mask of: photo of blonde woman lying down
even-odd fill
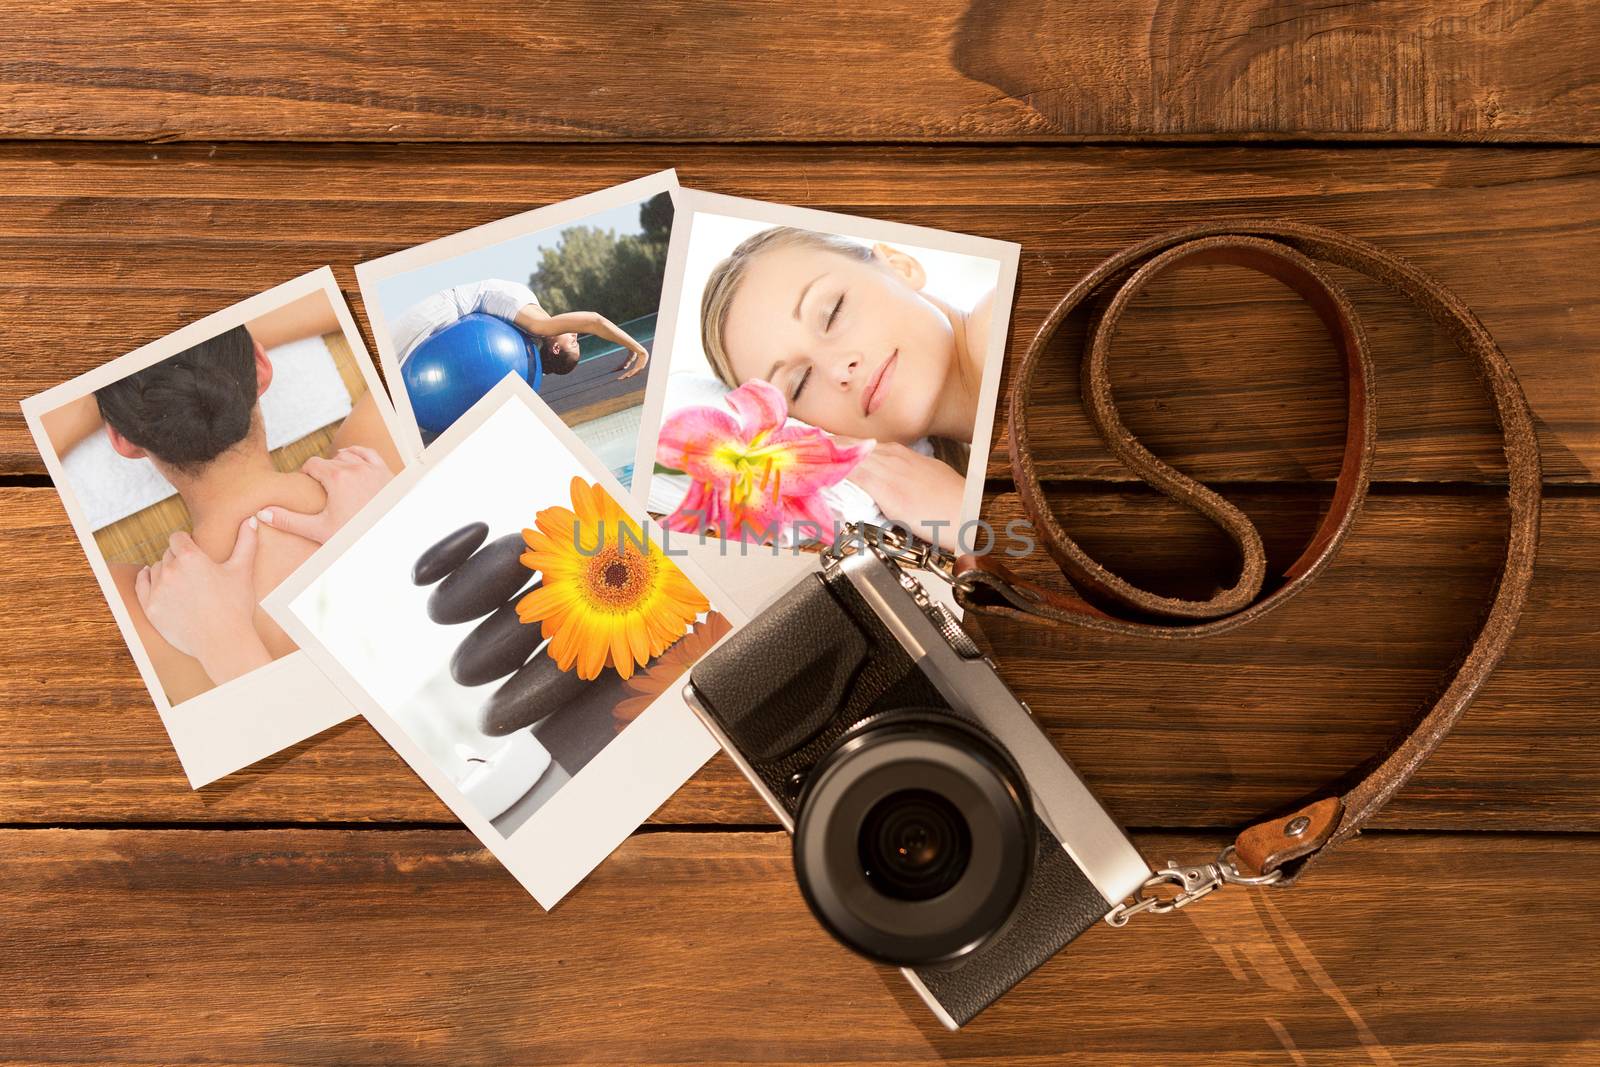
[[[935,247],[760,221],[789,209],[754,204],[745,218],[696,209],[691,224],[679,318],[696,326],[676,337],[649,505],[671,528],[764,543],[795,544],[828,537],[834,525],[854,521],[894,525],[945,549],[956,549],[964,522],[973,444],[988,448],[1001,354],[993,327],[1002,260]],[[973,240],[921,230],[929,239]]]
[[[296,443],[316,452],[285,470],[292,447],[271,451],[261,403],[271,390],[291,391],[297,383],[279,377],[276,356],[301,366],[299,343],[328,339],[322,362],[342,340],[339,323],[327,297],[317,294],[217,335],[42,415],[42,425],[71,480],[77,468],[69,454],[103,436],[118,459],[106,457],[120,471],[122,460],[147,460],[175,497],[146,508],[133,519],[165,514],[164,543],[106,553],[110,573],[170,704],[178,704],[292,652],[296,646],[257,604],[403,466],[374,395],[360,384],[336,400],[348,414]],[[92,512],[96,504],[93,483],[73,487]],[[336,372],[329,371],[333,390],[346,389]]]
[[[886,518],[916,526],[934,519],[953,535],[959,526],[966,462],[977,417],[994,289],[976,295],[968,311],[923,291],[928,276],[916,256],[883,243],[872,244],[791,227],[773,227],[744,241],[711,273],[702,302],[702,343],[715,376],[731,389],[758,378],[777,386],[786,398],[789,416],[841,438],[877,442],[848,476],[873,499]],[[912,449],[922,441],[932,442],[931,455]]]

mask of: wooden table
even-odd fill
[[[422,2],[196,3],[159,15],[142,3],[11,0],[0,18],[0,613],[6,642],[0,709],[0,1063],[1028,1063],[1592,1063],[1600,1061],[1600,728],[1595,715],[1600,678],[1600,299],[1600,9],[1577,0],[1430,0],[1334,6],[1287,2],[928,5],[918,0],[849,5]],[[27,436],[15,401],[277,282],[329,262],[354,303],[354,262],[670,165],[696,187],[1021,241],[1013,353],[1074,278],[1125,243],[1195,219],[1285,216],[1334,226],[1413,258],[1472,303],[1518,369],[1538,422],[1548,496],[1537,576],[1515,643],[1462,725],[1377,824],[1290,892],[1225,891],[1182,913],[1091,932],[960,1034],[943,1033],[896,975],[853,959],[813,926],[793,885],[783,834],[724,757],[716,759],[552,914],[543,914],[364,723],[352,722],[208,789],[190,792]],[[1153,858],[1210,854],[1241,821],[1332,778],[1366,757],[1429,696],[1487,598],[1504,525],[1503,466],[1483,395],[1444,337],[1369,284],[1352,286],[1377,347],[1381,438],[1371,502],[1332,569],[1289,606],[1229,636],[1173,646],[986,624],[1004,674]],[[1340,376],[1313,317],[1271,282],[1219,267],[1175,277],[1142,300],[1119,345],[1113,378],[1128,425],[1161,455],[1220,488],[1256,520],[1280,560],[1327,500],[1343,431]],[[1068,530],[1130,580],[1174,593],[1203,593],[1236,565],[1218,534],[1135,484],[1108,459],[1077,406],[1075,366],[1034,399],[1040,448]],[[988,514],[1016,513],[998,441]]]

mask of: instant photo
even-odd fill
[[[673,218],[674,172],[664,171],[622,185],[490,223],[357,266],[357,274],[386,377],[418,444],[429,445],[508,373],[524,380],[626,488],[633,479]]]
[[[679,189],[679,216],[669,256],[667,290],[645,432],[654,441],[647,509],[672,531],[722,539],[716,577],[754,607],[816,563],[815,551],[848,522],[890,526],[945,549],[961,548],[978,516],[1019,252],[1014,243]]]
[[[298,567],[359,503],[405,467],[410,450],[330,270],[325,268],[228,308],[22,403],[28,424],[190,782],[199,787],[345,720],[354,710],[259,605],[260,600]]]
[[[267,602],[268,610],[342,688],[391,744],[544,907],[551,907],[622,841],[714,753],[716,746],[680,695],[688,668],[743,619],[687,556],[666,541],[610,474],[517,375],[509,375],[438,440],[426,466],[399,477]]]

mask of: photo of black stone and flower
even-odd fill
[[[313,636],[314,654],[359,690],[357,704],[424,777],[450,783],[445,798],[474,812],[500,839],[524,838],[536,823],[555,835],[556,811],[592,813],[594,802],[576,803],[571,790],[643,809],[617,830],[619,840],[715,750],[680,695],[685,673],[732,625],[670,554],[659,530],[627,511],[620,491],[553,436],[568,433],[521,383],[508,380],[498,392],[517,394],[477,426],[440,457],[378,498],[352,543],[329,546],[336,557],[289,596],[288,613]],[[609,769],[585,772],[603,758]]]
[[[533,527],[489,539],[489,524],[475,521],[451,532],[419,554],[410,572],[414,584],[432,588],[425,609],[431,622],[448,626],[475,623],[450,656],[449,675],[464,688],[497,685],[480,706],[476,725],[486,738],[515,737],[526,731],[546,751],[546,769],[527,792],[512,798],[515,786],[483,790],[493,776],[488,760],[478,760],[461,787],[470,795],[484,790],[509,803],[503,812],[484,811],[506,832],[588,762],[640,712],[640,699],[663,693],[694,661],[685,651],[709,648],[729,627],[694,586],[600,486],[575,476],[570,483],[571,505],[539,509]],[[525,740],[517,745],[526,755],[532,751]],[[486,810],[500,805],[485,795]]]

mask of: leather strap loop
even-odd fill
[[[957,596],[965,608],[999,616],[1158,639],[1196,638],[1235,629],[1283,605],[1330,563],[1364,503],[1376,439],[1375,383],[1368,345],[1353,304],[1320,264],[1331,264],[1360,272],[1406,297],[1447,332],[1462,354],[1473,361],[1491,399],[1507,462],[1510,523],[1505,559],[1483,624],[1434,703],[1339,797],[1331,787],[1312,795],[1290,816],[1264,820],[1241,833],[1235,847],[1245,874],[1285,873],[1279,884],[1291,883],[1321,852],[1355,834],[1412,775],[1446,735],[1506,650],[1527,595],[1537,547],[1542,477],[1531,411],[1507,359],[1468,306],[1409,262],[1335,231],[1287,221],[1202,224],[1154,238],[1112,256],[1079,282],[1048,315],[1017,367],[1009,404],[1010,454],[1018,496],[1046,549],[1070,583],[1065,591],[1023,581],[991,555],[958,561]],[[1216,493],[1154,456],[1121,424],[1107,374],[1111,341],[1121,317],[1138,293],[1165,271],[1202,264],[1232,264],[1270,275],[1296,292],[1318,315],[1338,350],[1347,383],[1346,441],[1338,479],[1327,511],[1302,552],[1279,576],[1269,576],[1260,534],[1246,516]],[[1108,449],[1144,481],[1213,522],[1235,543],[1243,561],[1235,586],[1204,601],[1180,600],[1139,589],[1092,560],[1059,525],[1049,508],[1034,465],[1026,414],[1033,377],[1059,328],[1073,313],[1102,306],[1089,332],[1082,377],[1083,402]]]

